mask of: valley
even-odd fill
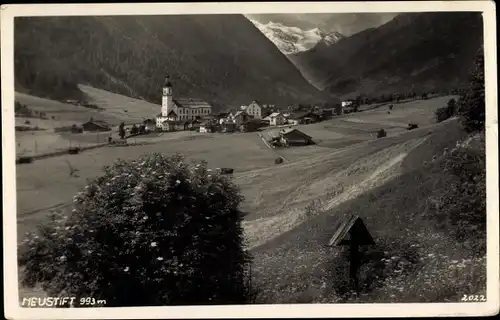
[[[313,279],[319,271],[301,271],[301,261],[326,258],[319,242],[317,250],[309,247],[309,241],[326,241],[328,234],[328,224],[322,224],[324,231],[315,231],[313,238],[303,233],[305,228],[317,221],[326,219],[334,212],[347,210],[350,204],[408,174],[404,164],[419,147],[445,132],[449,134],[447,142],[433,152],[439,153],[445,145],[453,145],[461,135],[454,119],[436,126],[433,113],[451,98],[445,96],[425,101],[421,100],[398,104],[388,116],[384,107],[334,118],[324,122],[297,126],[304,132],[312,136],[318,144],[311,146],[274,150],[288,160],[286,164],[274,165],[276,154],[264,144],[257,133],[214,134],[175,132],[152,136],[136,137],[138,141],[148,141],[148,145],[121,147],[106,147],[85,151],[76,155],[65,155],[38,160],[31,164],[17,166],[17,180],[18,240],[22,241],[25,233],[33,231],[53,211],[70,212],[72,205],[71,198],[86,185],[86,181],[99,175],[102,166],[111,164],[118,159],[133,159],[144,153],[183,154],[189,160],[206,160],[210,168],[231,167],[235,169],[234,180],[245,198],[242,208],[247,215],[243,224],[247,246],[255,256],[255,280],[262,290],[262,299],[283,302],[297,301],[297,296],[286,290],[306,283],[296,277],[313,277],[304,292],[314,291],[325,300],[330,294],[320,292],[321,281]],[[288,264],[287,278],[277,277],[271,281],[272,274],[281,270],[285,252],[296,257]],[[371,232],[379,239],[383,234],[383,229],[378,229],[380,225],[363,212],[358,212],[368,219]],[[127,98],[99,91],[103,107],[110,101],[103,98],[130,100]],[[46,110],[58,110],[62,119],[64,114],[57,103],[44,100]],[[141,117],[139,110],[152,108],[148,103],[135,100],[136,116]],[[375,132],[383,127],[388,133],[388,137],[377,140]],[[407,131],[406,126],[409,121],[419,123],[419,129]],[[129,115],[113,113],[112,108],[109,114],[122,121],[128,119]],[[69,165],[78,169],[78,176],[69,176]],[[44,292],[22,288],[22,292],[40,295]],[[274,129],[266,129],[261,133],[265,138]],[[19,95],[25,101],[36,98]],[[86,92],[96,90],[83,87]]]
[[[426,302],[456,302],[465,292],[486,295],[485,186],[485,143],[481,127],[485,120],[482,16],[476,12],[432,13],[380,13],[318,14],[315,19],[299,14],[251,14],[144,16],[98,16],[19,18],[15,20],[15,110],[17,243],[28,258],[18,260],[20,271],[31,269],[30,281],[19,282],[20,297],[47,295],[38,282],[54,274],[65,280],[54,287],[72,290],[63,282],[113,297],[128,306],[153,301],[212,303],[231,299],[233,283],[247,304],[305,303]],[[131,161],[148,154],[183,155],[183,161],[146,160],[116,169],[94,191],[90,181],[102,177],[107,167],[121,160]],[[358,245],[348,223],[353,216],[361,219],[375,243]],[[80,219],[74,225],[43,233],[38,227],[51,223],[51,212]],[[144,289],[167,290],[158,297],[143,295],[133,302],[121,293]],[[347,249],[359,248],[361,255],[353,284]],[[62,246],[69,254],[36,243],[38,235]],[[100,280],[81,280],[80,261]],[[183,168],[185,162],[205,161],[208,167]],[[220,286],[221,296],[212,295],[205,289]],[[198,300],[189,294],[204,291],[205,297]],[[53,273],[44,270],[56,258]],[[119,279],[116,291],[109,279]],[[107,272],[95,269],[100,262]]]

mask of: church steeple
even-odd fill
[[[172,96],[172,83],[171,83],[169,75],[167,75],[164,82],[163,87],[163,95],[166,96]]]
[[[163,88],[162,107],[162,116],[165,117],[169,114],[170,111],[175,110],[175,104],[173,100],[173,96],[172,85],[169,75],[167,75],[163,84]]]

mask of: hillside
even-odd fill
[[[399,15],[389,22],[377,28],[368,29],[353,35],[329,46],[320,43],[311,50],[290,56],[290,58],[306,78],[317,87],[338,95],[375,94],[410,91],[445,91],[466,86],[468,81],[467,74],[472,64],[473,56],[483,41],[481,13],[460,12],[454,13],[408,13]]]
[[[15,22],[15,56],[16,90],[40,96],[59,99],[78,98],[84,94],[76,87],[79,83],[157,103],[161,101],[161,85],[166,74],[170,74],[175,84],[175,95],[204,98],[217,107],[234,107],[258,99],[264,102],[279,104],[328,101],[330,97],[318,91],[307,82],[288,59],[242,15],[192,15],[188,16],[141,16],[17,18]]]
[[[439,302],[456,301],[461,298],[461,290],[485,292],[486,285],[485,250],[485,198],[477,195],[484,191],[484,184],[478,183],[474,201],[475,210],[470,210],[470,216],[477,218],[476,222],[468,221],[463,212],[458,213],[472,197],[457,201],[456,187],[461,185],[460,175],[450,172],[448,165],[452,157],[443,155],[444,148],[454,149],[457,141],[463,141],[465,134],[457,121],[451,120],[433,127],[433,133],[423,140],[409,139],[417,142],[403,149],[404,144],[376,153],[374,159],[355,161],[348,170],[367,171],[366,176],[379,182],[358,184],[360,191],[354,192],[350,188],[343,192],[356,194],[352,197],[340,196],[333,207],[325,206],[325,202],[312,202],[308,218],[296,227],[253,249],[256,264],[254,271],[262,303],[307,303],[370,302],[375,303],[406,302]],[[334,233],[339,217],[344,217],[353,214],[360,215],[375,240],[375,246],[367,246],[363,249],[364,265],[360,268],[359,279],[363,286],[359,297],[351,296],[348,290],[348,260],[342,246],[330,248],[326,245]],[[483,149],[467,146],[451,152],[471,157],[459,164],[467,166],[462,178],[474,170],[484,171],[484,162],[465,163],[473,158],[484,159],[484,139]],[[478,230],[461,237],[460,233],[469,228]],[[448,214],[454,219],[444,220],[444,214]],[[445,201],[449,197],[455,200],[450,203]],[[432,161],[433,155],[438,155],[437,161]]]

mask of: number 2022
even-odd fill
[[[483,295],[463,295],[462,299],[460,300],[463,302],[485,302],[486,300],[485,296]]]

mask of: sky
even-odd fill
[[[346,36],[362,31],[368,28],[378,27],[394,18],[399,13],[309,13],[303,14],[248,14],[246,18],[254,19],[262,23],[274,22],[283,24],[289,26],[294,26],[303,29],[309,29],[318,27],[328,32],[336,31]]]

